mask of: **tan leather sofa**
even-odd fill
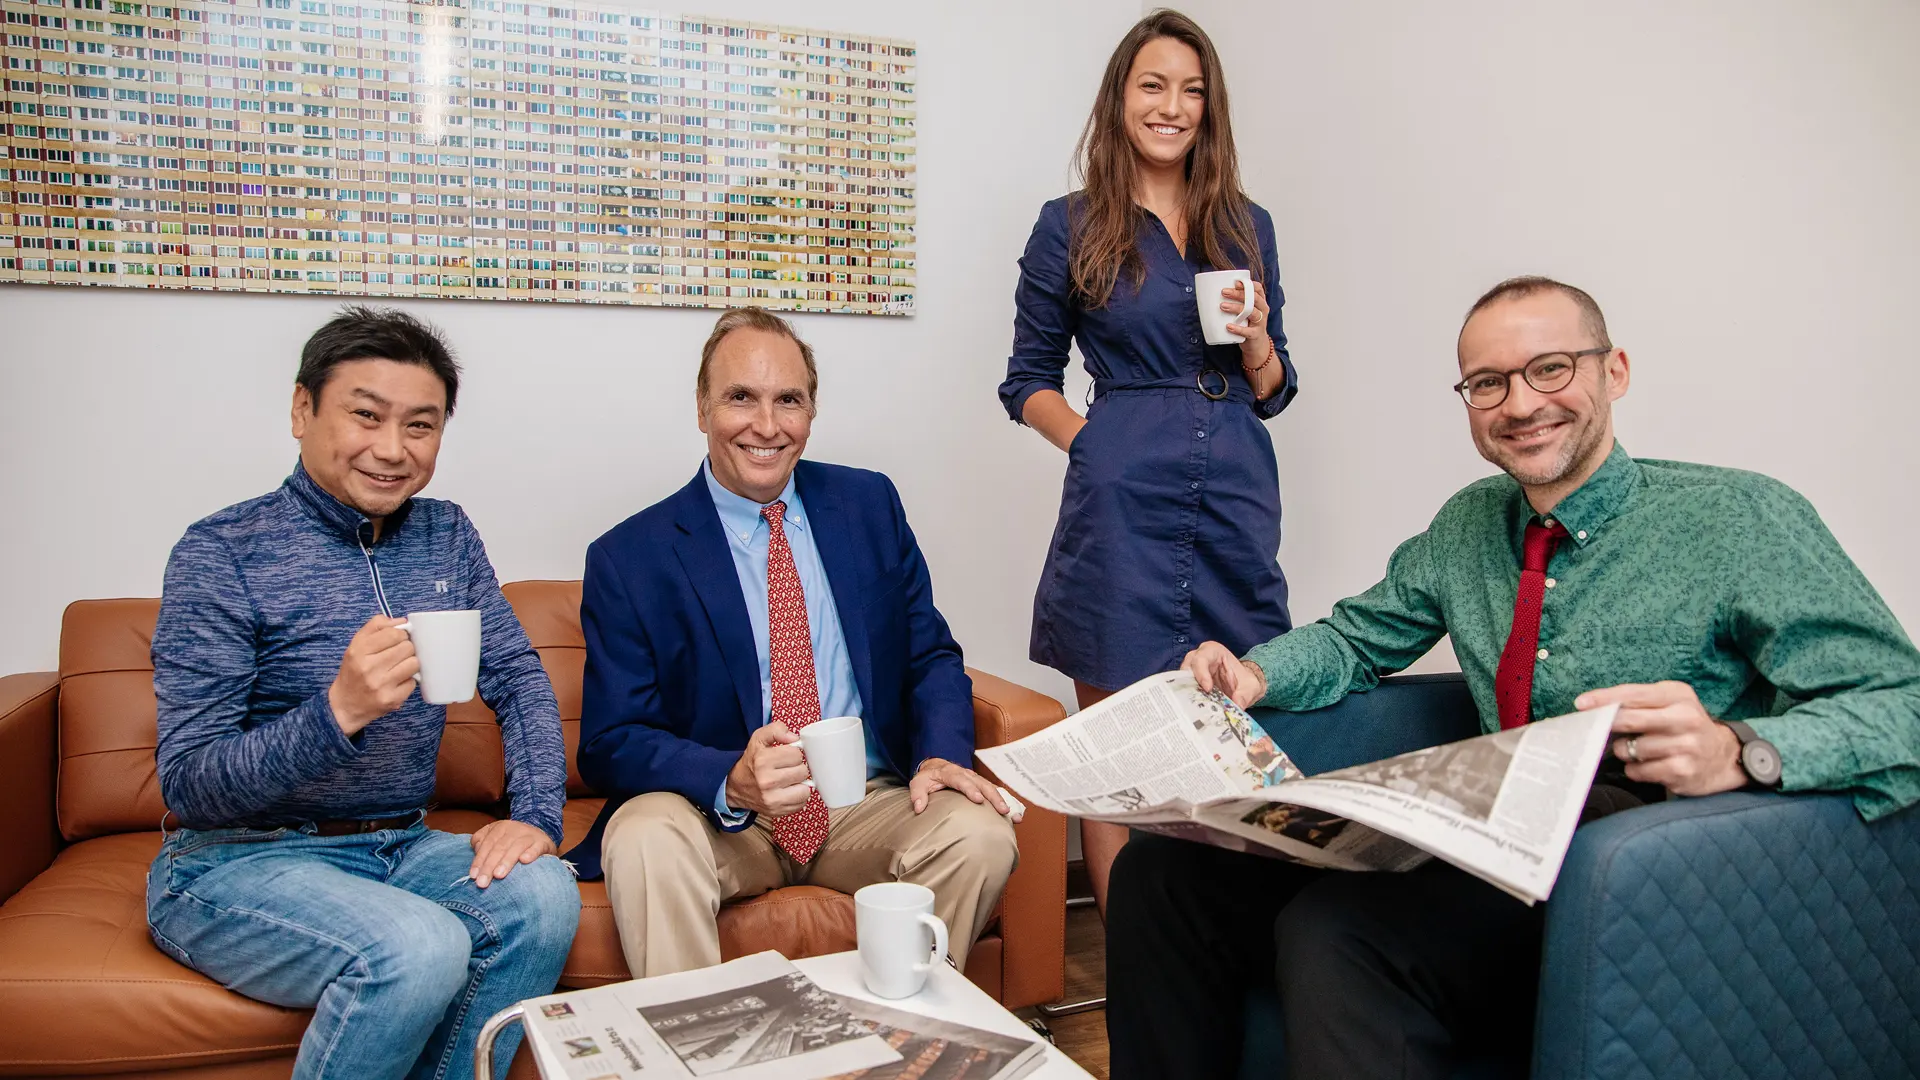
[[[156,712],[150,653],[157,599],[78,601],[64,613],[57,672],[10,675],[0,681],[0,903],[0,1076],[110,1075],[229,1080],[287,1076],[309,1013],[250,1001],[175,963],[152,945],[144,921],[144,874],[159,845],[163,806],[155,772]],[[1063,988],[1066,822],[1058,815],[1030,809],[1017,830],[1021,859],[993,923],[969,958],[967,975],[1011,1009],[1057,999]],[[602,806],[575,769],[584,656],[577,581],[527,581],[504,588],[552,678],[565,728],[569,761],[566,843],[576,843]],[[771,948],[796,958],[854,947],[852,898],[816,887],[783,888],[722,910],[722,949],[728,957]],[[477,701],[450,709],[439,757],[434,827],[469,832],[502,813],[504,766],[499,731],[489,711]],[[1058,701],[974,670],[976,731],[979,746],[1002,743],[1044,727],[1065,715]],[[604,886],[586,881],[580,929],[561,980],[564,986],[583,987],[627,978]],[[523,1054],[514,1072],[529,1074]]]

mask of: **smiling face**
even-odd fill
[[[1183,166],[1196,141],[1205,112],[1206,90],[1200,55],[1190,46],[1173,38],[1161,37],[1145,43],[1135,55],[1127,77],[1123,110],[1126,133],[1144,167],[1166,169]]]
[[[1521,483],[1535,509],[1543,513],[1586,480],[1604,461],[1614,442],[1610,405],[1627,391],[1630,371],[1625,352],[1615,348],[1604,355],[1578,359],[1575,375],[1565,388],[1543,395],[1517,374],[1511,377],[1506,400],[1492,409],[1467,409],[1474,442],[1482,456]],[[1599,346],[1574,300],[1555,288],[1499,300],[1476,313],[1461,330],[1458,349],[1462,377],[1469,380],[1481,374],[1517,371],[1538,355],[1557,352],[1570,354]]]
[[[786,336],[758,329],[744,328],[731,331],[715,346],[708,374],[708,396],[699,403],[699,427],[707,436],[712,473],[725,489],[764,506],[781,495],[806,446],[815,410],[806,365],[797,342]]]
[[[331,368],[316,399],[305,385],[296,385],[292,406],[292,433],[300,442],[301,464],[320,487],[377,524],[426,486],[432,476],[446,421],[446,386],[430,367],[376,358],[345,361]]]

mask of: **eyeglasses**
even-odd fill
[[[1531,359],[1523,367],[1507,371],[1488,371],[1475,374],[1452,387],[1469,407],[1478,410],[1492,409],[1502,404],[1507,398],[1513,376],[1519,374],[1534,391],[1545,394],[1557,392],[1570,384],[1576,373],[1578,360],[1585,357],[1602,355],[1612,351],[1611,345],[1574,352],[1555,352],[1542,354]]]

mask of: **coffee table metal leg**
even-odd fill
[[[475,1050],[474,1071],[475,1080],[493,1080],[493,1056],[497,1039],[510,1025],[522,1022],[525,1010],[523,1006],[517,1004],[497,1013],[486,1021],[478,1033]]]
[[[1047,1017],[1061,1017],[1104,1008],[1107,1001],[1105,995],[1070,1003],[1049,1003],[1038,1006],[1039,1011]]]

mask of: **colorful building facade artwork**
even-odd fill
[[[610,3],[366,0],[0,0],[0,111],[0,281],[404,297],[425,296],[718,307],[749,303],[790,310],[911,313],[915,298],[915,47],[907,41],[641,10]]]

